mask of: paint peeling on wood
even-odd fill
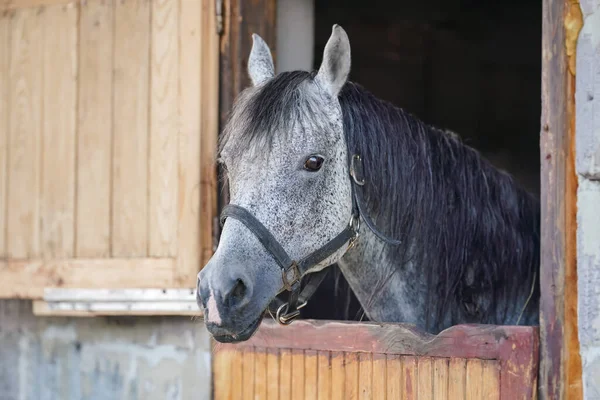
[[[576,55],[577,41],[580,32],[583,26],[583,15],[579,4],[579,0],[569,0],[566,14],[564,19],[566,52],[568,59],[569,70],[572,75],[576,75]]]

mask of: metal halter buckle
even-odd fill
[[[298,282],[301,278],[300,272],[297,263],[294,261],[287,270],[282,270],[282,276],[283,286],[285,290],[289,291],[293,291],[292,285]],[[292,276],[288,275],[292,272]]]
[[[276,319],[279,324],[284,325],[288,325],[295,319],[300,315],[300,309],[307,305],[307,301],[306,301],[300,305],[292,312],[288,313],[289,307],[289,303],[286,302],[279,307],[276,313]]]

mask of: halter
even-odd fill
[[[279,292],[290,291],[288,302],[283,302],[275,297],[268,309],[272,317],[283,325],[288,325],[300,315],[300,309],[306,305],[308,300],[314,293],[323,280],[327,272],[325,268],[317,272],[309,274],[307,283],[301,291],[301,280],[308,270],[329,257],[348,243],[347,251],[355,245],[359,235],[361,217],[372,232],[387,244],[398,245],[402,241],[389,238],[377,230],[368,216],[363,212],[362,199],[356,186],[362,187],[365,183],[361,155],[354,154],[350,161],[350,170],[352,194],[352,215],[346,228],[323,246],[298,261],[293,260],[264,225],[245,208],[231,204],[224,207],[221,214],[220,221],[222,226],[228,217],[234,218],[245,225],[257,238],[266,250],[280,266],[282,273],[282,287]],[[270,307],[275,304],[275,317]]]

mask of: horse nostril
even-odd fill
[[[237,279],[236,283],[232,291],[232,295],[234,302],[239,304],[239,303],[243,301],[245,297],[247,292],[247,288],[245,284],[242,279]]]

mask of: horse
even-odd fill
[[[317,288],[329,266],[337,265],[369,320],[384,323],[405,323],[434,334],[459,323],[533,325],[538,324],[540,204],[510,174],[497,168],[453,132],[428,125],[405,110],[380,99],[350,79],[351,52],[348,34],[336,23],[324,48],[321,66],[315,71],[291,71],[275,74],[271,50],[260,36],[253,34],[247,69],[252,83],[237,97],[219,140],[217,162],[222,166],[229,189],[230,203],[223,208],[221,236],[216,251],[198,275],[197,302],[204,314],[205,326],[217,342],[232,343],[249,340],[268,313],[284,325],[290,324]]]

